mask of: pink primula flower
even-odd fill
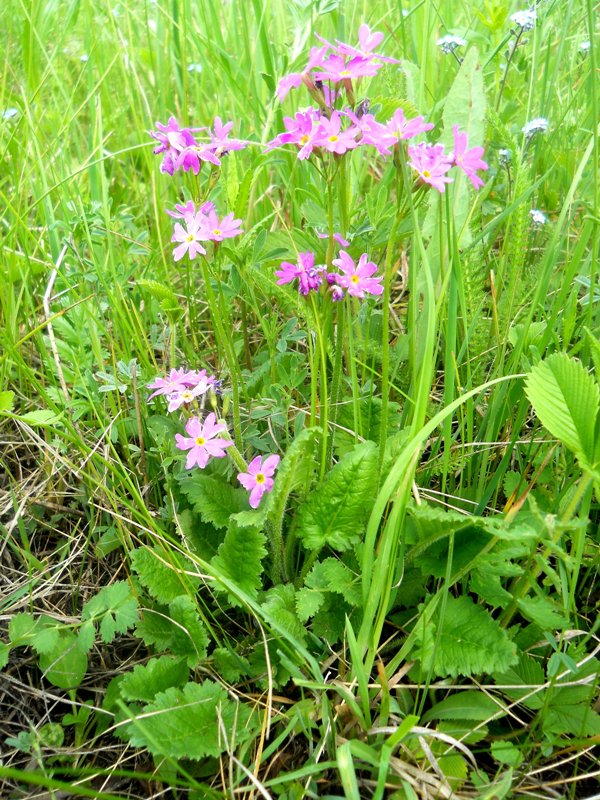
[[[409,166],[416,170],[422,181],[434,187],[442,194],[445,190],[445,185],[454,181],[446,175],[453,165],[453,157],[444,153],[444,146],[440,144],[433,145],[423,142],[416,145],[408,147],[408,153],[410,157]]]
[[[241,219],[234,219],[234,213],[229,213],[220,220],[214,210],[211,209],[206,216],[202,214],[203,218],[200,223],[206,239],[211,240],[216,242],[220,242],[227,238],[231,238],[244,233],[239,227],[242,221]]]
[[[156,122],[157,131],[150,131],[150,136],[160,143],[153,149],[155,154],[163,153],[163,159],[160,167],[161,171],[171,175],[178,169],[177,162],[180,156],[181,152],[187,148],[196,144],[192,129],[186,128],[181,128],[176,118],[171,116],[166,125]]]
[[[185,219],[185,227],[179,223],[175,224],[171,241],[181,243],[173,251],[173,256],[175,261],[181,260],[186,253],[192,261],[199,254],[205,254],[207,250],[199,243],[208,239],[206,232],[202,226],[202,220],[205,217],[199,213],[192,217]]]
[[[220,153],[244,149],[249,143],[242,140],[229,138],[229,133],[233,127],[233,122],[228,122],[223,124],[221,118],[217,116],[214,121],[214,133],[210,130],[211,143],[210,147]]]
[[[380,284],[382,280],[382,276],[372,277],[377,270],[377,265],[369,261],[366,253],[362,254],[357,265],[346,251],[340,250],[339,259],[333,259],[332,263],[338,267],[342,274],[334,275],[335,283],[350,295],[363,299],[365,294],[378,295],[383,294],[383,288]]]
[[[172,412],[178,409],[183,405],[191,404],[197,397],[205,394],[208,390],[209,384],[205,377],[203,380],[198,380],[194,386],[187,386],[174,392],[168,396],[168,411]]]
[[[374,52],[383,40],[384,34],[380,32],[372,32],[370,28],[367,24],[363,23],[359,28],[358,35],[358,46],[354,47],[337,40],[337,52],[346,56],[359,57],[365,59],[370,59],[375,58],[383,62],[396,63],[400,63],[399,60],[380,55]]]
[[[458,125],[453,126],[454,144],[454,150],[451,156],[453,158],[454,164],[466,174],[473,186],[477,189],[484,185],[484,181],[476,174],[476,170],[486,170],[489,168],[487,163],[481,159],[485,148],[478,146],[468,149],[468,137],[466,133],[460,133]]]
[[[341,155],[350,150],[358,146],[356,139],[359,130],[353,126],[344,130],[341,129],[341,117],[339,111],[334,111],[329,119],[322,117],[317,134],[314,140],[314,146],[320,146],[329,152],[335,153]]]
[[[280,102],[282,102],[292,88],[297,88],[304,82],[313,82],[309,75],[310,70],[322,64],[328,49],[326,45],[325,47],[313,47],[310,51],[308,64],[303,72],[299,73],[292,73],[284,77],[279,81],[276,93]]]
[[[196,176],[199,172],[203,162],[209,162],[219,167],[221,162],[213,151],[212,146],[206,143],[197,144],[197,143],[182,151],[175,160],[175,169],[181,168],[185,172],[192,170]]]
[[[423,116],[418,116],[411,119],[407,119],[402,108],[398,108],[387,123],[386,128],[390,136],[397,140],[407,140],[434,128],[434,124],[425,122]]]
[[[148,402],[158,395],[168,395],[176,391],[182,390],[187,386],[186,379],[187,372],[182,369],[172,369],[169,373],[166,378],[158,377],[152,383],[147,384],[147,388],[156,390],[148,397]]]
[[[333,235],[333,239],[342,247],[350,247],[350,242],[343,238],[340,233],[335,232]],[[329,233],[316,231],[317,237],[321,239],[329,239],[330,237]]]
[[[196,465],[201,468],[205,467],[211,457],[221,458],[226,455],[225,449],[233,445],[231,440],[216,437],[227,430],[226,426],[222,424],[216,424],[216,415],[210,412],[203,423],[198,417],[193,417],[188,420],[185,427],[188,437],[177,434],[175,436],[177,449],[188,451],[185,468],[190,469]]]
[[[272,491],[274,484],[273,476],[281,458],[277,455],[270,455],[266,457],[258,456],[252,460],[248,466],[248,472],[238,474],[237,478],[244,488],[250,492],[249,501],[250,506],[254,509],[258,507],[264,494]]]
[[[375,76],[382,65],[371,60],[359,57],[353,58],[346,62],[345,59],[338,55],[331,55],[321,64],[323,71],[315,72],[315,78],[322,81],[331,81],[334,83],[350,79],[356,79],[367,76]]]
[[[297,279],[299,283],[298,291],[305,296],[311,291],[316,291],[323,282],[323,275],[325,268],[321,266],[314,267],[315,256],[313,252],[298,253],[298,263],[282,262],[279,270],[274,273],[279,279],[276,284],[281,285],[290,283]]]

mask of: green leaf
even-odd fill
[[[305,622],[316,614],[324,603],[325,599],[324,593],[318,590],[306,587],[303,587],[296,592],[296,612],[300,621]]]
[[[35,426],[41,426],[52,425],[59,421],[62,414],[58,414],[48,409],[40,409],[40,410],[29,412],[19,416],[20,419],[30,425]]]
[[[144,665],[136,665],[132,671],[124,676],[120,684],[121,697],[129,701],[151,702],[159,693],[174,687],[181,687],[188,680],[189,668],[184,659],[170,656],[163,656],[156,658],[152,658]]]
[[[219,549],[217,555],[212,559],[211,563],[248,595],[255,599],[262,584],[261,578],[263,570],[262,562],[267,552],[265,546],[266,536],[255,528],[241,527],[233,520]],[[231,596],[230,599],[233,604],[240,602]]]
[[[0,394],[0,412],[4,412],[6,411],[11,412],[13,408],[15,394],[11,391],[2,391]]]
[[[514,768],[519,767],[523,760],[523,755],[519,749],[513,744],[507,741],[500,740],[492,742],[491,747],[492,756],[500,763],[506,764]]]
[[[105,643],[109,643],[113,641],[117,633],[124,633],[136,623],[139,613],[137,601],[128,582],[124,581],[118,581],[100,590],[97,595],[88,601],[84,606],[82,612],[82,621],[91,620],[99,624],[100,635]]]
[[[173,687],[157,695],[152,702],[144,706],[141,714],[134,714],[139,720],[134,719],[126,728],[131,745],[147,748],[154,756],[199,760],[208,756],[217,757],[229,747],[234,749],[253,733],[253,727],[249,725],[250,712],[247,707],[229,699],[225,690],[214,682],[188,683],[181,689]]]
[[[287,505],[287,501],[290,493],[300,487],[306,485],[315,468],[314,453],[314,447],[317,439],[321,432],[319,428],[305,428],[291,443],[279,465],[276,475],[273,489],[263,506],[262,517],[269,520],[275,525],[280,525]]]
[[[540,709],[543,704],[543,691],[535,692],[535,688],[545,683],[545,677],[543,669],[539,662],[530,656],[521,653],[516,664],[507,670],[503,670],[494,676],[496,683],[501,686],[518,687],[522,684],[523,688],[502,689],[503,693],[513,701],[520,701],[528,708],[534,710]]]
[[[10,620],[8,630],[10,642],[14,645],[22,645],[29,641],[34,635],[39,626],[32,614],[22,612],[17,614]]]
[[[80,685],[86,673],[88,664],[87,657],[78,645],[78,639],[71,631],[63,629],[59,632],[58,640],[55,648],[39,656],[39,668],[45,673],[45,677],[54,685],[62,689],[72,689]]]
[[[193,565],[186,559],[158,548],[143,547],[132,551],[131,556],[132,568],[138,576],[141,582],[155,599],[162,603],[169,603],[177,597],[185,593],[190,586],[194,589],[199,585],[199,579],[183,573],[187,570],[192,570]],[[171,559],[181,561],[181,565],[171,563]]]
[[[340,593],[348,603],[355,606],[360,605],[362,598],[361,587],[358,576],[351,571],[346,565],[336,558],[330,557],[321,562],[317,562],[305,580],[306,586],[312,589]]]
[[[0,669],[3,669],[6,665],[8,663],[10,651],[10,645],[4,642],[0,642]]]
[[[456,692],[435,705],[423,715],[422,721],[427,722],[431,720],[476,720],[481,721],[491,719],[500,713],[503,715],[502,707],[490,697],[482,692],[467,690]]]
[[[290,584],[274,586],[267,592],[265,601],[261,605],[280,626],[286,630],[297,639],[303,642],[305,639],[306,631],[304,626],[299,619],[296,610],[296,602],[294,586]]]
[[[359,541],[375,497],[378,477],[377,472],[377,446],[371,442],[365,442],[346,455],[327,475],[323,484],[313,491],[298,510],[296,533],[307,550],[318,550],[327,544],[342,551],[348,549]]]
[[[433,666],[434,673],[441,677],[462,675],[466,676],[505,670],[517,661],[516,647],[507,634],[483,607],[476,605],[467,595],[457,598],[448,597],[443,622],[439,622],[439,608],[434,618],[436,632],[433,636],[423,639],[423,632],[416,628],[417,638],[421,638],[426,643],[422,657],[426,670]],[[442,624],[441,634],[437,635]]]
[[[569,357],[563,353],[556,353],[536,365],[529,374],[526,380],[526,394],[542,424],[547,428],[551,435],[557,438],[571,450],[585,467],[594,467],[594,450],[595,428],[599,405],[599,386],[578,360]]]
[[[211,653],[215,672],[222,678],[230,683],[235,683],[243,676],[248,675],[250,671],[250,667],[248,659],[240,655],[233,650],[222,647],[216,649]]]
[[[600,715],[587,704],[551,706],[542,719],[543,730],[546,735],[552,733],[562,737],[569,734],[579,738],[600,735]]]
[[[180,482],[181,490],[187,497],[194,509],[200,516],[203,522],[212,524],[217,528],[227,528],[231,515],[248,510],[248,496],[245,490],[234,487],[220,479],[201,474],[198,470],[183,477]]]
[[[567,629],[570,625],[569,621],[548,598],[539,596],[531,598],[523,598],[518,600],[517,604],[522,614],[528,619],[533,622],[541,629],[550,631]]]
[[[142,617],[136,628],[136,633],[148,645],[152,645],[161,651],[170,650],[177,655],[185,656],[190,667],[195,666],[206,657],[208,642],[208,636],[204,625],[200,619],[194,601],[188,597],[183,595],[174,599],[170,604],[167,609],[161,610],[144,609]]]

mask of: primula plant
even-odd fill
[[[600,488],[600,357],[598,288],[597,93],[591,12],[537,3],[529,9],[487,3],[485,13],[466,2],[445,20],[443,4],[384,5],[362,23],[357,5],[332,2],[245,5],[234,0],[221,4],[144,4],[149,44],[140,50],[129,42],[142,17],[122,3],[107,11],[95,45],[77,59],[86,92],[66,117],[72,130],[91,123],[86,161],[60,166],[70,144],[61,119],[58,139],[40,149],[35,112],[54,73],[31,49],[54,10],[26,13],[18,42],[30,99],[23,111],[15,98],[0,124],[9,164],[27,154],[5,191],[10,281],[17,284],[24,259],[43,290],[26,307],[31,326],[17,320],[25,288],[2,300],[5,326],[0,421],[10,427],[6,499],[6,574],[24,573],[7,591],[0,659],[9,692],[39,683],[32,706],[9,712],[0,775],[16,798],[26,783],[46,792],[102,797],[243,797],[553,798],[563,777],[568,797],[591,796],[600,719],[596,704],[600,665],[595,608]],[[120,62],[121,46],[129,50],[122,67],[129,112],[106,123],[97,101]],[[57,203],[54,195],[85,170],[90,186]],[[93,64],[115,28],[120,45],[99,73]],[[30,410],[25,403],[29,384],[48,408]],[[64,22],[66,32],[83,10],[75,3]],[[45,454],[30,477],[36,446]],[[65,32],[64,57],[75,45]]]

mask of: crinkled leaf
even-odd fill
[[[212,524],[217,528],[226,528],[232,515],[248,509],[248,496],[246,490],[235,487],[221,479],[201,474],[198,470],[183,477],[180,482],[181,490],[185,494],[195,510],[200,516],[203,522]]]
[[[265,534],[254,528],[246,527],[241,527],[233,520],[223,542],[219,548],[218,552],[211,562],[216,568],[235,583],[239,588],[255,599],[262,584],[261,578],[263,570],[262,562],[267,552],[265,546],[266,539]],[[230,596],[231,603],[239,602],[234,596]]]
[[[306,586],[312,589],[340,593],[350,605],[360,605],[362,598],[361,588],[358,576],[353,573],[346,565],[336,558],[331,557],[315,564],[305,581]]]
[[[189,673],[189,668],[184,659],[170,656],[162,656],[150,659],[145,665],[138,665],[134,667],[133,671],[124,675],[120,685],[121,696],[128,701],[151,701],[160,693],[172,687],[179,687],[186,683]]]
[[[79,649],[77,637],[70,631],[61,629],[56,647],[48,652],[39,655],[39,667],[44,673],[46,678],[55,686],[62,689],[70,689],[78,687],[86,674],[88,662],[86,654]]]
[[[196,606],[191,598],[181,595],[173,600],[167,608],[157,609],[144,609],[142,617],[136,629],[136,633],[148,645],[153,645],[159,650],[164,651],[169,650],[176,655],[186,656],[188,666],[194,666],[205,658],[208,644],[208,636],[204,625],[200,619]]]
[[[433,667],[434,673],[440,677],[464,675],[466,676],[505,670],[517,661],[516,647],[507,634],[483,607],[476,605],[467,595],[457,598],[448,597],[443,622],[439,621],[439,609],[435,617],[436,635],[429,640],[422,656],[425,668]],[[440,623],[443,627],[439,635]]]
[[[297,639],[303,642],[305,638],[306,631],[298,616],[296,609],[296,602],[294,586],[290,584],[274,586],[266,593],[266,597],[261,607],[284,629]]]
[[[124,581],[119,581],[101,589],[96,596],[90,599],[84,606],[82,612],[82,621],[93,620],[99,624],[100,634],[104,642],[109,643],[113,641],[117,633],[124,633],[137,622],[139,612],[137,601],[128,582]]]
[[[0,394],[0,412],[8,411],[8,412],[12,411],[14,400],[14,392],[10,391],[2,391]]]
[[[561,613],[562,609],[557,608],[555,604],[547,598],[539,596],[537,597],[518,599],[517,604],[523,616],[535,623],[541,629],[550,631],[567,629],[570,625],[569,620]]]
[[[298,509],[296,534],[307,550],[318,550],[327,544],[339,550],[347,550],[359,540],[368,517],[375,497],[378,477],[377,472],[377,446],[371,442],[366,442],[357,446],[336,465],[327,475],[323,483],[314,490]]]
[[[599,405],[599,387],[595,380],[578,360],[571,358],[564,353],[555,353],[539,363],[532,369],[526,380],[526,394],[541,422],[548,431],[562,442],[587,466],[593,466],[594,452],[595,428]]]
[[[502,710],[501,706],[485,693],[477,691],[466,690],[456,692],[435,705],[423,715],[422,721],[427,722],[431,720],[474,720],[483,721],[496,716]]]
[[[194,568],[190,561],[172,553],[168,555],[165,551],[158,548],[143,547],[132,551],[131,556],[132,569],[136,572],[141,582],[155,599],[163,603],[168,603],[186,592],[186,588],[190,586],[196,588],[200,580],[184,573]],[[177,559],[180,563],[172,563],[170,559]]]
[[[250,711],[246,706],[230,699],[224,689],[216,683],[205,681],[188,683],[181,689],[173,687],[157,695],[152,702],[144,706],[138,723],[135,719],[126,727],[129,739],[134,746],[147,748],[153,755],[198,760],[208,756],[217,757],[227,750],[234,740],[236,746],[253,734],[253,727],[249,725]]]
[[[243,676],[248,675],[250,671],[250,667],[248,659],[240,655],[233,650],[223,647],[214,649],[211,655],[215,672],[222,678],[230,683],[235,683]]]
[[[296,596],[296,611],[299,619],[304,622],[315,615],[324,603],[325,597],[324,593],[316,589],[304,587],[297,591]]]

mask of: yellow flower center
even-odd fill
[[[343,70],[338,74],[343,77],[349,77],[351,74],[352,73],[348,70]]]
[[[195,238],[193,234],[189,234],[186,238],[185,242],[190,242],[194,241],[194,237]]]
[[[218,236],[220,236],[222,232],[220,229],[213,229],[213,235]]]
[[[200,436],[195,439],[195,444],[199,446],[205,445],[206,441],[204,437]]]
[[[331,142],[337,142],[339,138],[339,137],[335,135],[332,135],[327,139]]]
[[[300,142],[303,145],[307,143],[308,143],[310,137],[306,134],[301,137]]]
[[[255,480],[257,484],[261,484],[265,482],[266,479],[265,478],[264,474],[260,473],[259,473],[255,476]]]
[[[182,393],[182,399],[186,402],[188,402],[194,399],[192,393],[188,391]]]
[[[423,177],[427,178],[431,177],[431,174],[429,170],[423,170],[422,174],[423,176]]]
[[[359,276],[355,274],[351,276],[351,281],[353,284],[357,284],[359,281]]]

